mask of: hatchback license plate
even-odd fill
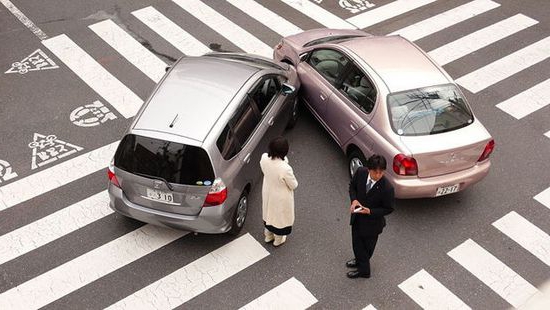
[[[149,199],[162,202],[173,203],[173,197],[172,193],[169,193],[153,189],[151,189],[147,188],[147,196]]]
[[[437,188],[436,195],[436,197],[439,196],[445,195],[457,192],[459,189],[459,184],[454,184],[454,185],[443,187],[441,187]]]

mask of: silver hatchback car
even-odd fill
[[[299,83],[295,69],[291,66],[258,56],[233,53],[211,53],[198,57],[182,57],[169,70],[140,110],[121,141],[108,169],[110,206],[116,212],[141,221],[159,225],[205,233],[238,233],[244,225],[248,208],[247,196],[259,175],[259,160],[262,153],[266,151],[268,142],[296,122],[296,96]]]

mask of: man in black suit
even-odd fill
[[[367,161],[366,168],[361,167],[357,170],[352,179],[349,186],[349,192],[351,203],[350,209],[351,215],[350,224],[352,227],[352,242],[355,258],[345,263],[348,268],[358,268],[347,273],[347,277],[352,278],[356,278],[361,277],[366,278],[370,278],[370,259],[374,251],[378,238],[386,224],[384,216],[393,212],[394,198],[394,188],[384,176],[386,168],[386,161],[384,157],[379,155],[372,155]]]

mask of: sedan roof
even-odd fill
[[[352,39],[344,42],[340,42],[339,45],[343,46],[354,53],[371,66],[384,81],[391,92],[396,92],[424,87],[449,83],[450,82],[442,71],[418,48],[412,43],[406,39],[400,36],[372,36]]]

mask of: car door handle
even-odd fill
[[[354,131],[358,128],[357,124],[353,122],[350,122],[349,127],[350,125],[350,128]]]
[[[327,96],[322,93],[320,93],[320,99],[324,101],[324,99],[325,101],[327,97],[325,97]]]
[[[245,157],[243,161],[246,163],[249,163],[250,161],[251,153],[248,153]]]
[[[272,126],[274,123],[274,117],[273,116],[267,121],[269,122],[267,122],[269,126]]]

